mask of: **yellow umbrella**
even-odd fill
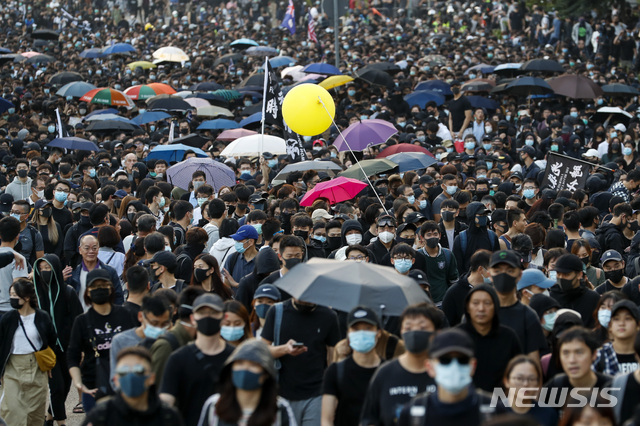
[[[137,67],[141,67],[143,69],[148,69],[155,68],[158,66],[151,62],[145,61],[136,61],[130,63],[125,66],[129,67],[131,70],[135,70]]]
[[[334,75],[336,76],[331,76],[327,78],[318,84],[320,86],[327,90],[344,85],[354,80],[354,78],[346,75]]]

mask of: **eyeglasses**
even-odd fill
[[[509,380],[518,385],[535,384],[539,383],[538,382],[538,377],[534,376],[524,377],[526,376],[515,376],[510,378],[511,379]]]
[[[98,246],[81,246],[81,247],[84,251],[91,252],[96,252],[100,249],[99,248]]]
[[[462,365],[468,365],[470,361],[470,357],[462,355],[456,356],[444,355],[438,358],[439,363],[445,365],[449,365],[453,360],[457,360],[458,363]]]
[[[59,192],[70,193],[70,190],[68,189],[56,188],[55,191]]]
[[[395,260],[411,260],[412,258],[412,257],[408,255],[404,255],[404,256],[399,255],[392,258]]]
[[[357,262],[361,262],[365,260],[366,258],[365,256],[361,255],[358,256],[348,257],[348,260],[356,261]]]

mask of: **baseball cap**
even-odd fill
[[[177,259],[176,255],[171,252],[166,251],[162,251],[158,252],[150,259],[149,263],[157,263],[168,268],[172,269],[177,266]]]
[[[503,264],[503,263],[516,268],[521,268],[521,258],[514,251],[510,250],[501,250],[492,254],[490,263],[490,267],[493,267],[499,264]]]
[[[637,305],[633,302],[629,300],[623,300],[616,302],[613,306],[611,310],[611,316],[613,317],[619,309],[625,309],[629,311],[629,313],[635,318],[636,322],[640,322],[640,310]]]
[[[418,269],[412,269],[408,274],[408,276],[412,278],[421,286],[425,286],[430,287],[426,274],[422,271]]]
[[[405,222],[409,224],[415,224],[422,220],[426,219],[424,215],[422,213],[418,212],[411,212],[413,213],[409,213],[405,219]]]
[[[438,333],[431,342],[429,349],[429,354],[431,358],[437,358],[448,353],[454,352],[458,352],[471,357],[474,355],[474,347],[473,342],[466,332],[459,329],[451,329]]]
[[[619,252],[615,251],[617,250],[610,249],[605,252],[601,257],[601,263],[604,267],[605,262],[613,260],[614,261],[622,261],[623,259]]]
[[[328,213],[327,210],[323,209],[315,209],[311,217],[314,222],[319,219],[325,219],[329,220],[333,218],[333,216]]]
[[[281,301],[281,294],[278,289],[273,285],[269,284],[265,284],[258,287],[255,292],[253,299],[264,297],[269,298],[275,301]]]
[[[35,209],[39,209],[43,208],[48,205],[51,205],[52,203],[46,200],[39,200],[35,203],[34,208]]]
[[[600,158],[600,155],[596,149],[590,148],[592,149],[588,149],[584,154],[583,152],[582,157],[589,158],[594,158],[592,157]]]
[[[0,211],[6,213],[8,213],[11,209],[14,199],[14,197],[10,194],[5,193],[0,196]]]
[[[122,189],[118,189],[114,194],[115,197],[119,198],[123,198],[127,196],[128,195],[126,191]]]
[[[525,145],[519,150],[535,158],[536,150],[532,146]]]
[[[251,239],[258,240],[259,236],[255,228],[251,225],[242,225],[236,233],[230,236],[236,241],[241,241],[247,239]]]
[[[467,216],[468,218],[472,218],[477,215],[481,215],[488,211],[487,210],[485,206],[482,202],[479,202],[475,201],[477,202],[472,202],[467,206],[466,210]]]
[[[559,257],[556,262],[554,268],[555,271],[560,273],[579,272],[583,271],[583,264],[579,257],[573,254],[566,254]]]
[[[534,285],[540,288],[547,289],[551,287],[555,284],[555,280],[550,279],[545,276],[543,272],[537,269],[527,269],[524,270],[521,278],[517,284],[517,289],[518,291]]]
[[[255,193],[250,196],[248,201],[249,201],[250,204],[262,203],[266,202],[266,199],[259,193]]]
[[[193,312],[195,312],[202,307],[209,307],[217,311],[222,312],[224,308],[224,303],[220,296],[212,293],[207,293],[201,295],[196,298],[193,304]]]
[[[378,317],[376,313],[371,309],[367,307],[363,306],[357,306],[349,312],[347,319],[347,323],[348,327],[352,327],[355,323],[364,322],[376,326],[380,329],[380,322]]]
[[[625,125],[621,123],[619,123],[614,126],[614,127],[616,130],[623,133],[626,132],[627,129]]]
[[[113,284],[111,276],[109,272],[104,269],[98,268],[88,272],[86,279],[86,288],[88,288],[97,280],[103,280],[111,282]]]

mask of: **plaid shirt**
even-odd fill
[[[613,348],[612,343],[608,342],[598,349],[596,359],[592,365],[592,370],[606,374],[611,376],[615,376],[620,373],[620,368],[618,363],[617,356]]]
[[[629,203],[631,199],[630,198],[629,192],[622,182],[620,181],[611,186],[610,190],[609,190],[613,195],[614,196],[619,196],[623,198],[625,203]]]

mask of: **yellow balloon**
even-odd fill
[[[287,93],[283,101],[282,107],[283,117],[287,125],[295,132],[304,136],[313,136],[318,135],[327,130],[332,123],[335,113],[335,104],[329,92],[320,86],[315,84],[303,84],[295,87]]]

